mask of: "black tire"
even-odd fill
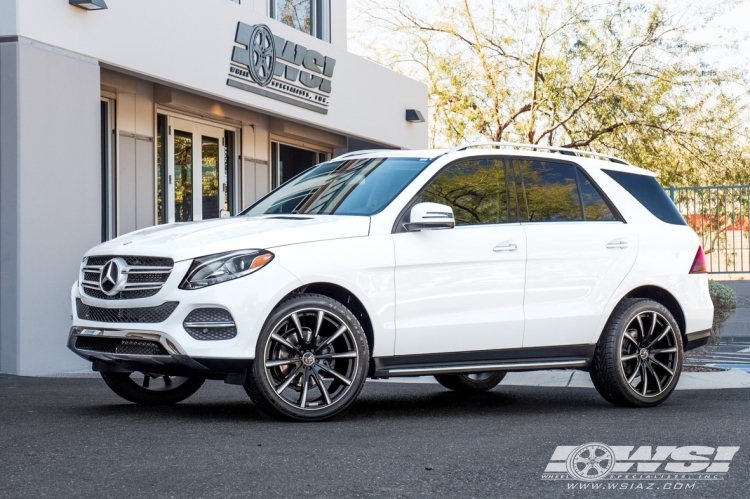
[[[506,374],[505,371],[492,372],[472,374],[456,374],[434,375],[435,379],[444,387],[456,392],[463,393],[480,393],[488,391],[494,388],[502,381]]]
[[[602,397],[614,405],[629,407],[652,407],[660,404],[668,398],[677,384],[681,372],[684,354],[681,331],[670,311],[658,302],[648,299],[630,299],[624,301],[616,308],[606,325],[597,345],[590,371],[590,375],[595,387]]]
[[[279,419],[310,422],[326,420],[341,413],[356,399],[365,382],[369,358],[368,343],[362,326],[350,310],[336,300],[317,294],[299,294],[282,301],[269,316],[258,339],[255,360],[249,372],[245,386],[246,391],[257,407],[264,412]]]
[[[205,380],[200,378],[182,378],[145,375],[143,383],[139,384],[131,377],[131,373],[110,373],[102,372],[101,376],[112,391],[127,401],[143,405],[154,406],[175,404],[184,400],[191,396],[201,387]],[[143,387],[145,382],[149,387]]]

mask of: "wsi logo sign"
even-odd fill
[[[586,481],[609,480],[723,480],[724,476],[729,470],[729,465],[740,447],[674,446],[641,446],[637,448],[633,446],[610,446],[600,443],[590,443],[578,446],[557,446],[542,476],[543,480],[575,480]]]

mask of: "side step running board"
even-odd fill
[[[453,365],[410,366],[406,367],[394,367],[390,368],[384,367],[376,370],[375,377],[415,376],[441,374],[479,373],[493,371],[533,370],[540,369],[550,369],[584,367],[589,364],[589,359],[573,359],[569,360],[530,361],[512,362],[478,363],[475,364]]]

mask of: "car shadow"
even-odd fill
[[[379,384],[375,387],[368,385],[348,410],[331,420],[341,423],[368,420],[415,420],[439,417],[448,419],[457,418],[495,416],[499,417],[549,414],[560,415],[580,413],[582,407],[587,407],[592,411],[632,411],[614,406],[601,399],[594,390],[572,388],[558,389],[531,387],[499,387],[487,393],[473,394],[459,394],[432,385],[390,386]],[[218,422],[273,422],[277,421],[258,410],[250,400],[211,400],[210,395],[199,398],[194,398],[172,406],[142,406],[125,402],[118,402],[111,404],[78,405],[67,409],[79,417],[110,418],[138,418],[144,417],[175,418],[195,421]]]

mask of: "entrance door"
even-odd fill
[[[170,117],[169,122],[168,161],[168,203],[172,209],[168,211],[168,223],[183,222],[220,218],[225,205],[227,179],[224,167],[224,132],[221,128]]]

